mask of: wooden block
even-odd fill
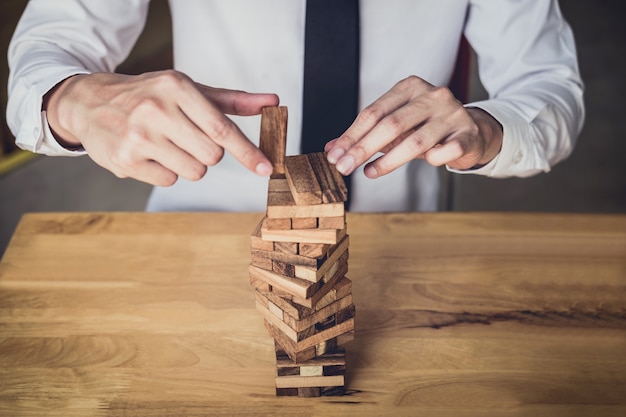
[[[280,318],[275,315],[266,308],[261,301],[257,300],[256,305],[257,310],[262,314],[265,319],[277,328],[281,330],[284,335],[294,342],[300,342],[314,335],[318,331],[315,325],[308,328],[304,329],[300,331],[296,331],[283,322]]]
[[[299,375],[302,376],[307,377],[320,376],[324,376],[324,367],[320,365],[311,365],[307,366],[300,366],[299,371]]]
[[[317,258],[325,256],[327,252],[333,245],[327,244],[320,244],[302,243],[299,247],[298,254],[302,256],[308,257]]]
[[[263,296],[267,300],[264,304],[269,308],[269,304],[274,304],[286,315],[290,316],[289,320],[300,321],[304,320],[318,313],[318,311],[326,308],[331,304],[341,300],[341,302],[312,319],[312,324],[340,310],[349,306],[352,300],[351,289],[352,283],[345,275],[334,284],[334,288],[330,289],[324,296],[319,299],[313,308],[306,307],[284,298],[272,292],[261,292],[259,296]],[[304,327],[296,327],[294,324],[293,329],[300,330]],[[310,325],[304,325],[306,328]]]
[[[262,108],[261,117],[261,127],[259,149],[266,155],[273,165],[273,170],[272,177],[281,175],[285,173],[286,135],[287,137],[287,122],[288,114],[287,107],[281,106],[271,106]]]
[[[318,228],[318,218],[314,217],[310,217],[312,218],[296,218],[290,219],[291,221],[291,228],[294,229],[314,229]]]
[[[272,286],[271,290],[274,294],[291,301],[302,306],[310,308],[316,308],[317,302],[329,293],[337,283],[344,277],[347,270],[347,264],[342,264],[336,274],[326,282],[321,281],[314,283],[308,290],[314,294],[307,298],[306,298],[295,295],[276,287]],[[293,278],[294,280],[298,280],[297,278]],[[309,281],[299,280],[302,281],[307,282]]]
[[[252,251],[251,256],[251,265],[253,265],[262,269],[271,270],[272,270],[273,266],[272,264],[272,260],[268,258],[256,255],[254,254],[258,252],[259,251]],[[294,273],[295,275],[295,271],[294,269]]]
[[[264,220],[261,220],[253,232],[251,236],[251,250],[263,250],[272,251],[274,250],[274,246],[273,242],[263,241],[261,237],[261,228]]]
[[[294,254],[294,255],[299,253],[299,243],[295,242],[272,242],[273,244],[273,250],[277,252],[281,252],[287,254]]]
[[[346,221],[345,216],[326,217],[322,217],[318,218],[318,227],[322,229],[344,229]]]
[[[256,291],[255,294],[255,300],[263,305],[267,308],[269,308],[269,304],[271,303],[266,296],[262,292]]]
[[[268,305],[268,310],[278,318],[282,321],[284,321],[285,312],[275,304],[271,302]]]
[[[345,382],[346,357],[345,350],[340,347],[326,353],[326,354],[304,361],[296,363],[288,356],[277,342],[274,347],[276,347],[277,387],[299,385],[298,387],[288,388],[276,388],[277,395],[289,395],[294,396],[297,394],[292,390],[312,390],[305,395],[343,395]],[[306,386],[316,383],[340,383],[340,379],[312,379],[320,377],[344,377],[344,383],[336,386],[310,387]],[[306,380],[299,380],[294,377],[307,378]],[[290,380],[285,378],[290,376]]]
[[[282,314],[281,319],[286,325],[298,331],[314,326],[318,323],[341,312],[342,322],[348,319],[349,313],[342,311],[350,308],[353,304],[352,294],[337,300],[321,309],[316,311],[312,314],[299,320],[296,319],[292,316],[281,310]],[[354,317],[354,311],[353,309],[352,317]]]
[[[330,244],[322,244],[300,243],[298,250],[298,254],[302,256],[309,257],[318,258],[326,255],[334,246]],[[346,236],[347,232],[347,227],[343,227],[345,228],[339,230],[338,235],[338,241],[340,241]]]
[[[341,174],[336,170],[335,166],[329,163],[324,152],[312,153],[306,155],[310,165],[316,176],[317,181],[322,191],[322,202],[329,203],[343,202],[347,200],[347,188],[344,180]],[[290,170],[286,165],[286,171]]]
[[[323,356],[337,349],[338,344],[337,343],[337,338],[333,338],[328,340],[327,340],[319,344],[315,347],[315,354],[318,358],[319,357]]]
[[[343,396],[345,393],[345,386],[339,386],[335,387],[321,387],[321,390],[320,395],[323,396]]]
[[[272,263],[272,271],[277,273],[278,274],[288,277],[295,277],[295,268],[294,266],[281,261],[273,260]]]
[[[331,265],[331,266],[327,272],[322,276],[321,281],[326,282],[335,274],[342,262],[347,266],[347,261],[345,260],[338,260],[338,261]]]
[[[354,305],[352,304],[346,308],[337,312],[335,315],[335,320],[337,324],[339,324],[349,320],[355,317],[355,314],[356,310]]]
[[[278,242],[294,242],[303,243],[326,244],[335,244],[340,240],[341,230],[333,229],[303,229],[281,230],[272,230],[263,225],[261,229],[261,235],[263,240]]]
[[[290,230],[292,227],[292,223],[290,218],[286,218],[274,219],[266,218],[264,221],[263,226],[270,230]]]
[[[272,261],[274,260],[284,262],[296,266],[303,266],[315,269],[319,268],[323,263],[326,257],[312,258],[303,256],[287,252],[275,251],[251,250],[251,257],[260,259],[264,258]]]
[[[269,309],[271,305],[275,305],[282,313],[281,319],[284,321],[284,317],[288,316],[292,318],[289,320],[299,320],[310,315],[315,312],[315,310],[304,307],[290,301],[271,292],[257,292],[257,297],[263,297],[266,299],[260,301]]]
[[[298,396],[298,388],[276,388],[276,396]]]
[[[275,343],[276,363],[277,368],[299,366],[316,366],[329,367],[345,365],[346,363],[346,350],[342,347],[338,347],[334,350],[329,352],[323,356],[315,357],[311,359],[297,363],[293,362],[279,344]]]
[[[354,340],[355,333],[353,329],[352,331],[344,333],[344,334],[337,336],[336,340],[337,345],[343,345],[353,340]]]
[[[299,376],[300,374],[300,367],[295,365],[293,365],[293,361],[291,366],[289,366],[277,367],[277,371],[276,376],[280,377],[281,376]]]
[[[321,388],[319,387],[301,387],[303,388],[298,388],[298,397],[303,398],[313,398],[320,397],[321,395]]]
[[[300,340],[296,341],[282,330],[285,328],[279,328],[276,324],[278,320],[271,321],[266,318],[265,323],[269,333],[275,340],[282,347],[292,360],[299,361],[296,357],[299,352],[303,352],[307,350],[346,333],[354,331],[354,318],[348,320],[329,328],[313,334]]]
[[[276,352],[284,352],[293,362],[302,362],[316,357],[316,347],[314,346],[298,351],[291,350],[288,352],[283,346],[289,346],[294,342],[274,327],[271,323],[264,319],[264,324],[270,335],[270,336],[274,338],[275,348]]]
[[[267,293],[271,293],[273,290],[272,286],[264,281],[258,279],[250,275],[250,285],[254,288],[259,292]]]
[[[322,217],[331,217],[342,216],[346,213],[343,202],[339,203],[319,204],[296,205],[291,192],[282,192],[276,191],[274,192],[268,192],[267,207],[266,213],[268,218],[299,218]]]
[[[270,179],[268,183],[268,192],[286,192],[291,193],[287,179],[284,175],[280,175]]]
[[[256,280],[260,280],[268,284],[272,287],[272,292],[276,289],[280,290],[292,296],[297,299],[303,299],[305,300],[311,298],[317,289],[315,284],[305,280],[283,276],[274,272],[262,269],[251,265],[249,268],[249,275]]]
[[[330,291],[316,303],[315,308],[316,309],[318,310],[324,308],[329,305],[337,301],[336,292],[334,291]],[[347,278],[343,277],[345,278],[343,279],[349,279]]]
[[[352,302],[352,295],[349,295],[300,320],[295,319],[269,300],[266,296],[261,293],[257,292],[256,296],[257,304],[257,308],[264,316],[269,321],[277,327],[282,330],[284,334],[294,341],[300,341],[316,333],[330,328],[336,325],[355,317],[355,307]]]
[[[315,324],[315,329],[319,332],[332,328],[336,323],[336,315],[334,314],[324,320],[321,321]]]
[[[323,374],[324,376],[345,375],[346,369],[345,361],[344,360],[344,364],[338,365],[323,366]]]
[[[338,375],[336,376],[294,376],[276,377],[276,388],[294,388],[332,386],[344,386],[344,375]]]
[[[284,164],[286,177],[294,200],[297,205],[301,205],[322,204],[322,191],[315,172],[310,164],[309,159],[306,155],[293,155],[285,158]]]
[[[352,281],[346,277],[343,277],[345,278],[341,280],[334,286],[333,290],[335,294],[337,299],[340,299],[349,295],[352,294]]]
[[[339,259],[344,253],[348,251],[349,243],[349,236],[347,235],[336,245],[335,245],[328,250],[326,259],[318,268],[313,268],[307,265],[294,265],[294,276],[315,282],[319,281],[330,269],[333,265],[337,263]]]

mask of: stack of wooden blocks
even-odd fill
[[[355,308],[352,298],[352,282],[347,278],[349,237],[347,233],[344,203],[347,197],[347,190],[343,179],[333,166],[328,163],[324,153],[291,156],[285,157],[286,143],[287,111],[286,107],[268,107],[263,110],[261,125],[261,149],[273,163],[273,173],[269,180],[267,214],[251,235],[251,264],[249,268],[250,282],[256,291],[256,306],[265,319],[265,326],[275,342],[276,362],[276,394],[280,396],[316,397],[322,395],[340,395],[344,393],[345,382],[346,356],[342,345],[354,338],[354,324]]]

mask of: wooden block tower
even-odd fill
[[[269,180],[266,215],[251,235],[251,264],[249,268],[250,282],[256,292],[256,306],[263,316],[266,328],[275,341],[276,363],[276,394],[280,396],[316,397],[322,395],[340,395],[344,393],[346,362],[344,344],[354,338],[355,307],[352,300],[352,282],[347,278],[349,237],[347,233],[344,203],[347,197],[347,190],[342,177],[327,161],[324,152],[286,157],[287,107],[268,107],[263,109],[261,124],[261,149],[273,163],[273,173]]]

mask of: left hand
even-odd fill
[[[487,164],[500,152],[503,134],[502,127],[489,113],[477,108],[466,108],[456,99],[448,88],[434,86],[416,76],[411,76],[399,82],[389,91],[361,112],[351,126],[338,138],[327,143],[328,160],[344,175],[348,175],[378,152],[384,152],[382,156],[367,164],[363,170],[368,178],[377,178],[390,172],[416,158],[422,158],[432,165],[437,166],[445,164],[454,169],[468,169]]]

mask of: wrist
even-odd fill
[[[62,100],[70,84],[85,75],[74,75],[63,80],[57,84],[43,96],[42,111],[46,112],[46,120],[55,140],[62,146],[67,149],[72,150],[82,149],[82,144],[79,138],[75,137],[68,128],[68,115],[63,113]]]
[[[467,110],[479,129],[479,134],[483,139],[484,146],[483,155],[476,165],[480,166],[484,166],[493,160],[501,151],[503,139],[503,126],[490,114],[482,109],[474,107],[468,107]]]

